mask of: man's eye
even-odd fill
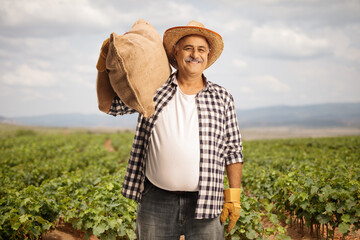
[[[193,49],[191,47],[188,47],[183,50],[190,51]]]

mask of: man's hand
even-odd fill
[[[221,215],[221,222],[225,222],[228,216],[229,216],[229,223],[227,229],[228,232],[230,232],[234,227],[239,218],[241,213],[241,209],[240,202],[236,203],[229,202],[224,204],[223,209]]]
[[[224,223],[229,216],[229,223],[227,229],[229,233],[234,227],[240,216],[241,212],[241,208],[240,199],[241,189],[239,188],[232,188],[224,190],[224,195],[225,201],[221,215],[221,222]]]
[[[106,59],[109,47],[109,38],[105,40],[102,45],[101,50],[98,61],[96,67],[99,72],[104,72],[106,69]]]

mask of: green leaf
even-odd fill
[[[291,240],[291,237],[283,234],[279,234],[278,236],[277,234],[277,239],[282,240]]]
[[[33,210],[37,213],[38,213],[41,206],[40,204],[35,204],[37,205],[33,206]]]
[[[119,203],[115,203],[117,204],[112,203],[114,204],[108,204],[107,206],[111,208],[116,207],[122,205]]]
[[[241,205],[244,211],[245,210],[250,210],[251,208],[250,203],[248,202],[243,202],[242,200]]]
[[[336,210],[335,203],[331,202],[327,203],[325,208],[327,213],[332,213]]]
[[[303,199],[301,200],[304,201],[308,199],[308,194],[304,192],[302,192],[301,194],[300,192],[299,198]]]
[[[240,236],[236,235],[232,235],[231,238],[231,240],[240,240],[241,239]]]
[[[93,227],[94,223],[93,222],[88,220],[88,222],[87,220],[85,224],[84,225],[85,229],[89,229]]]
[[[345,204],[348,211],[350,211],[355,205],[356,207],[356,201],[355,201],[351,199],[347,199]]]
[[[274,234],[276,231],[274,228],[269,227],[264,230],[270,235]]]
[[[344,214],[341,218],[342,222],[346,223],[350,223],[351,219],[350,215],[348,214]]]
[[[16,216],[12,218],[11,221],[11,228],[14,230],[19,230],[17,229],[21,226],[21,222],[19,220],[19,216]]]
[[[314,182],[309,176],[305,181],[305,186],[309,186],[313,184]]]
[[[126,230],[127,236],[128,236],[130,240],[135,240],[136,239],[136,235],[134,231],[129,229],[130,230]]]
[[[341,223],[338,228],[340,233],[344,234],[348,232],[350,227],[350,224],[345,223]]]
[[[124,225],[120,225],[119,229],[118,230],[118,236],[123,237],[127,236],[126,235],[126,230]]]
[[[255,238],[257,234],[256,231],[255,231],[252,229],[246,232],[246,237],[249,239],[254,239]]]
[[[308,209],[310,203],[309,202],[305,202],[301,204],[300,203],[300,207],[305,210]]]
[[[271,203],[267,204],[264,206],[264,208],[267,212],[271,212],[271,211],[274,207],[275,206]]]
[[[312,186],[310,191],[311,195],[312,195],[317,192],[318,192],[319,188],[316,186]]]
[[[293,204],[296,198],[296,195],[294,194],[290,196],[289,199],[290,203]]]
[[[326,224],[330,221],[330,217],[325,215],[321,215],[323,214],[319,215],[316,217],[316,218],[320,224]]]
[[[328,183],[323,189],[322,187],[322,190],[324,194],[325,198],[329,198],[328,197],[332,191],[331,187]]]
[[[116,219],[110,219],[108,222],[108,224],[111,229],[116,228],[114,227],[118,224],[117,223]]]
[[[107,183],[106,187],[110,192],[114,187],[114,185],[110,182],[111,183]]]
[[[104,237],[103,235],[104,235],[103,233],[100,239],[111,240],[116,240],[116,235],[114,231],[110,231],[106,233]]]
[[[39,216],[36,216],[35,219],[36,221],[42,224],[47,224],[48,222],[48,221]]]
[[[356,209],[356,215],[359,216],[360,216],[360,207]]]
[[[19,219],[20,223],[23,224],[24,223],[28,220],[29,216],[27,215],[21,215]]]
[[[44,231],[49,230],[52,226],[52,224],[50,223],[46,223],[42,225],[42,230]]]
[[[98,225],[93,229],[93,234],[96,236],[101,236],[99,235],[103,233],[104,231],[105,233],[106,228],[106,224],[104,223],[102,223]]]
[[[278,224],[279,220],[278,222],[278,218],[277,215],[273,214],[270,214],[269,219],[273,224]]]

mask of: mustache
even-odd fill
[[[186,62],[190,62],[201,63],[204,61],[200,58],[187,57],[183,60]]]

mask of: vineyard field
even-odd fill
[[[94,235],[100,239],[135,239],[136,203],[123,197],[120,192],[133,137],[133,132],[97,133],[86,131],[64,130],[46,131],[28,128],[0,128],[0,180],[0,239],[42,239],[46,233],[54,230],[59,219],[67,223],[71,223],[73,228],[83,233],[85,240]],[[287,234],[285,224],[299,224],[304,228],[312,229],[312,235],[333,238],[335,230],[343,236],[354,235],[359,228],[360,204],[360,136],[350,137],[267,140],[244,141],[243,193],[241,197],[242,209],[240,220],[232,231],[227,235],[225,239],[291,239]],[[271,222],[271,226],[266,227],[263,223],[264,218]],[[106,147],[111,142],[111,151]]]
[[[245,163],[243,178],[243,185],[249,196],[255,196],[267,210],[273,213],[272,217],[283,221],[289,224],[299,223],[301,229],[308,228],[313,236],[330,239],[334,238],[335,230],[339,232],[342,238],[354,233],[359,229],[360,219],[360,136],[348,137],[303,139],[271,140],[251,141],[246,144]]]

